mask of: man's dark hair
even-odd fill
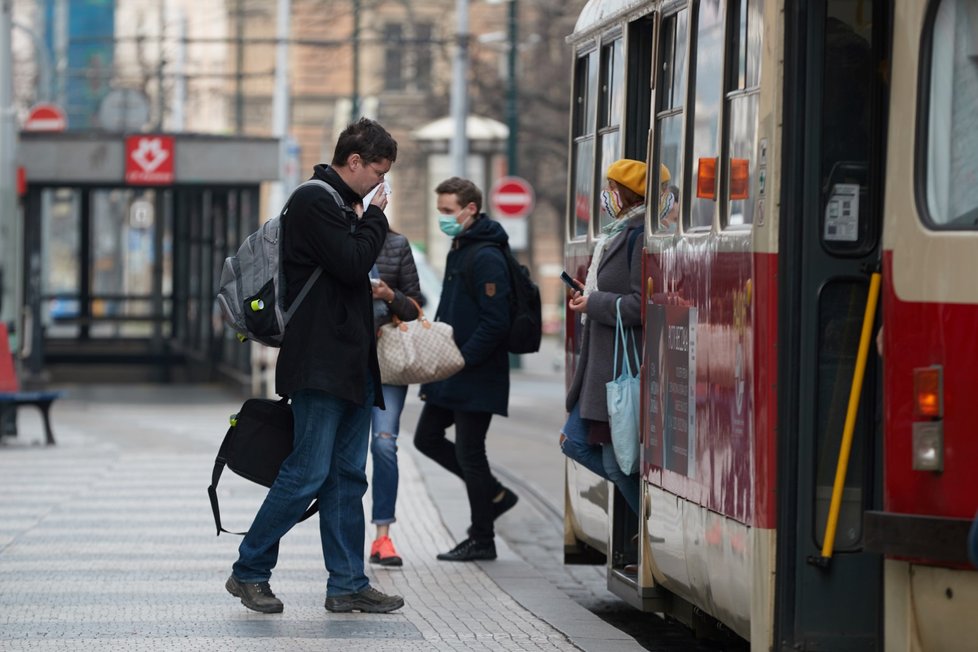
[[[436,194],[455,194],[460,205],[464,207],[470,203],[475,203],[477,213],[482,211],[482,193],[474,183],[470,180],[458,177],[452,177],[438,184],[435,190]]]
[[[345,166],[351,154],[358,154],[367,163],[371,163],[386,159],[392,163],[396,160],[397,150],[397,144],[389,132],[376,121],[366,118],[361,118],[356,122],[349,124],[343,131],[338,138],[332,161],[332,166]]]

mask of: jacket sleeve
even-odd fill
[[[339,206],[330,194],[321,190],[314,194],[308,190],[297,195],[290,210],[293,220],[301,221],[302,229],[314,262],[340,283],[353,286],[366,283],[366,279],[383,245],[388,228],[387,218],[377,206],[368,206],[360,220]]]
[[[641,248],[642,238],[637,238],[633,246],[631,258],[631,265],[628,270],[629,286],[629,292],[617,292],[597,290],[588,295],[587,314],[589,320],[593,319],[599,323],[611,326],[616,326],[616,303],[618,298],[622,297],[621,308],[622,322],[625,327],[637,327],[641,325],[642,313],[641,299],[642,295],[642,261]],[[614,254],[626,260],[627,253],[624,247]],[[622,233],[620,237],[626,237],[627,231]]]
[[[472,282],[470,288],[478,310],[478,323],[472,334],[460,349],[467,367],[476,366],[485,362],[508,336],[510,323],[509,295],[511,291],[507,265],[502,252],[498,247],[490,246],[476,252],[475,259],[469,268],[473,270]]]
[[[419,316],[418,306],[409,299],[413,299],[421,305],[421,297],[420,284],[416,266],[409,243],[405,240],[399,252],[397,285],[394,289],[394,298],[391,303],[391,311],[402,321],[416,320]]]

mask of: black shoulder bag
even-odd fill
[[[216,488],[225,466],[240,476],[266,487],[272,486],[284,461],[293,450],[294,424],[291,406],[287,397],[279,400],[253,398],[245,401],[239,412],[231,417],[231,424],[219,449],[208,490],[218,536],[222,532],[243,535],[247,532],[231,532],[222,527]],[[306,520],[318,511],[318,502],[314,501],[298,521]]]

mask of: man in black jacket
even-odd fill
[[[444,282],[436,319],[450,324],[465,362],[464,369],[447,380],[421,385],[420,396],[425,403],[415,432],[415,448],[464,480],[470,506],[471,518],[469,537],[450,551],[437,556],[439,560],[454,561],[492,560],[496,558],[493,521],[516,504],[518,496],[500,484],[491,472],[486,453],[486,436],[493,413],[507,416],[509,389],[509,364],[507,342],[510,326],[510,282],[506,260],[500,247],[508,245],[508,236],[500,224],[481,213],[482,194],[470,180],[454,177],[440,183],[436,190],[440,229],[454,239],[446,262]],[[455,443],[446,438],[446,429],[453,425],[455,429]]]
[[[365,118],[348,126],[338,138],[331,165],[316,165],[313,176],[333,186],[346,204],[341,207],[324,189],[311,185],[298,190],[282,220],[282,262],[286,283],[286,306],[293,300],[317,266],[324,271],[286,327],[276,369],[276,392],[291,397],[294,416],[294,451],[288,457],[239,548],[239,555],[225,588],[250,609],[265,613],[281,613],[283,606],[270,590],[269,579],[277,561],[280,538],[291,529],[314,499],[318,498],[323,556],[328,575],[325,608],[330,611],[390,612],[404,605],[401,596],[388,596],[371,587],[364,573],[364,515],[361,501],[367,487],[365,471],[371,407],[383,404],[373,325],[370,271],[385,241],[389,225],[383,212],[388,200],[382,187],[365,208],[361,198],[382,181],[396,158],[397,143],[381,125]]]

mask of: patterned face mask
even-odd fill
[[[668,190],[660,196],[658,217],[661,224],[663,222],[668,214],[672,209],[675,203],[675,197],[671,191]]]
[[[620,213],[622,208],[622,199],[617,191],[604,190],[601,195],[602,203],[605,211],[612,219],[616,219]]]

